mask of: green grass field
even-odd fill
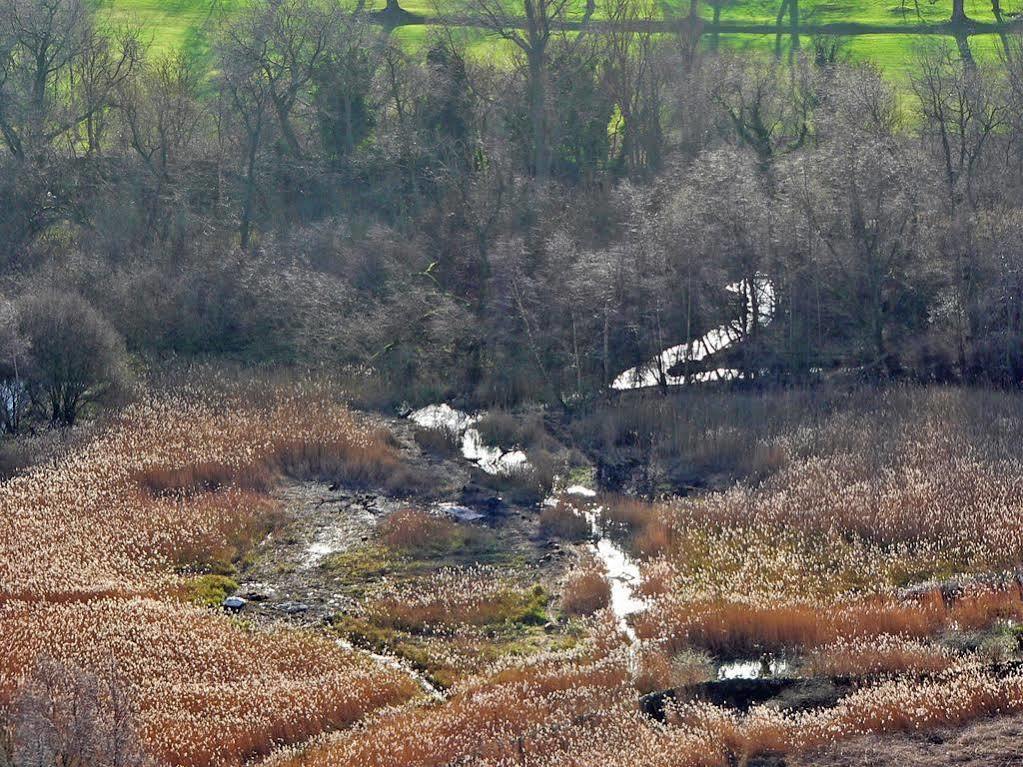
[[[920,0],[918,7],[910,0],[861,0],[852,3],[839,0],[800,0],[801,21],[807,25],[846,24],[862,26],[862,33],[845,35],[845,51],[855,60],[871,60],[897,80],[904,80],[912,64],[914,49],[926,35],[918,34],[921,24],[942,24],[950,14],[950,0]],[[180,50],[202,52],[209,31],[223,14],[230,12],[247,0],[96,0],[101,15],[108,24],[135,23],[141,25],[150,39],[153,50],[159,53]],[[769,25],[774,23],[781,0],[733,0],[721,10],[722,25]],[[746,34],[730,33],[719,36],[719,43],[725,47],[773,51],[776,40],[774,34]],[[994,55],[998,48],[998,37],[992,33],[971,36],[971,47],[978,58]],[[445,0],[402,0],[402,8],[429,18],[436,16],[438,4],[443,11]],[[967,0],[967,10],[973,20],[985,23],[994,23],[990,0]],[[412,46],[420,44],[432,34],[428,25],[399,28],[394,34]],[[688,0],[667,0],[663,5],[666,15],[688,11]],[[472,49],[493,53],[492,44],[483,35],[469,35]],[[1023,11],[1023,0],[1003,0],[1003,11],[1008,17]],[[368,7],[383,7],[384,0],[369,0]],[[907,29],[905,34],[890,31],[903,26]],[[705,5],[702,12],[709,18],[712,10]],[[788,39],[781,44],[787,49]]]

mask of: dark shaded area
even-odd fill
[[[843,697],[855,689],[854,681],[846,678],[824,679],[778,678],[759,678],[755,679],[731,679],[710,681],[679,689],[651,693],[640,698],[640,706],[643,713],[657,721],[665,721],[668,706],[675,701],[696,700],[745,712],[754,706],[767,704],[784,711],[798,712],[833,706]]]

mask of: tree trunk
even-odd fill
[[[543,59],[544,55],[543,50],[534,48],[528,53],[529,65],[529,86],[531,126],[533,149],[533,175],[539,180],[546,180],[549,171],[549,167],[546,128],[546,106]]]
[[[280,99],[274,98],[274,104],[283,137],[284,137],[287,148],[294,156],[299,157],[303,156],[300,144],[296,134],[290,122],[290,108]]]
[[[963,62],[966,67],[971,69],[975,67],[975,62],[969,42],[969,35],[964,32],[954,35],[955,40]]]
[[[247,161],[246,176],[246,184],[240,230],[240,246],[243,251],[247,251],[249,247],[251,228],[251,224],[256,184],[255,171],[259,139],[259,132],[250,137],[250,144]]]
[[[790,0],[783,0],[780,6],[776,19],[776,35],[775,56],[780,59],[782,50],[783,26],[784,18],[790,7]]]
[[[801,44],[799,28],[800,22],[799,0],[789,0],[789,7],[791,43],[790,55],[801,48]]]
[[[968,23],[969,20],[965,11],[965,0],[953,0],[953,6],[951,19],[951,23],[954,25]]]

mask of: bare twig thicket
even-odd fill
[[[10,700],[41,656],[85,673],[98,673],[115,660],[138,710],[138,726],[144,747],[161,762],[185,765],[233,764],[277,746],[352,722],[373,709],[414,696],[417,686],[406,676],[322,639],[299,632],[255,630],[176,599],[181,581],[174,568],[234,551],[265,525],[274,505],[264,491],[281,472],[380,477],[396,465],[396,457],[381,435],[358,423],[345,408],[301,386],[291,394],[276,393],[261,402],[184,390],[172,397],[154,397],[126,408],[102,434],[52,466],[41,466],[0,486],[0,701]]]

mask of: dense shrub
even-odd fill
[[[41,289],[23,296],[18,303],[18,325],[29,346],[24,381],[34,405],[42,410],[53,424],[67,426],[74,424],[83,407],[111,398],[123,390],[128,380],[127,360],[122,339],[109,322],[90,304],[80,296],[55,290]]]

